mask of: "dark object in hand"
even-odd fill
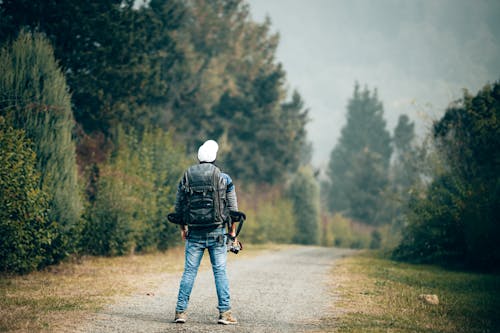
[[[234,252],[232,253],[238,254],[239,251],[243,250],[243,246],[241,242],[239,241],[230,240],[231,244],[230,243],[229,251]]]
[[[184,224],[181,215],[177,213],[169,213],[167,216],[168,221],[172,223],[181,225]]]

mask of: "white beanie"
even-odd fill
[[[208,140],[200,146],[198,150],[198,160],[201,162],[213,162],[216,160],[218,149],[218,145],[216,141],[212,140]]]

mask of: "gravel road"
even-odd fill
[[[188,321],[184,324],[176,324],[172,323],[181,273],[166,275],[164,283],[151,292],[155,295],[136,294],[119,300],[94,316],[80,332],[88,333],[127,332],[250,332],[303,332],[321,330],[320,318],[329,312],[335,296],[327,290],[326,281],[330,270],[336,259],[349,254],[350,250],[314,247],[294,247],[289,249],[273,252],[246,259],[229,262],[228,267],[233,313],[240,323],[235,326],[217,325],[218,311],[216,307],[217,301],[212,271],[208,270],[199,272],[194,286],[188,311]],[[239,256],[245,256],[243,251]]]

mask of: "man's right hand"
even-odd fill
[[[183,241],[185,241],[187,236],[187,230],[183,229],[181,229],[181,237]]]

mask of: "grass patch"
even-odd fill
[[[184,247],[177,247],[163,253],[108,258],[102,257],[85,257],[78,260],[70,260],[39,272],[35,272],[22,276],[12,276],[0,275],[0,332],[41,332],[72,331],[81,326],[86,318],[107,304],[112,302],[118,297],[127,295],[139,291],[143,292],[155,290],[165,279],[167,274],[182,271],[184,263]],[[245,247],[244,251],[237,255],[228,254],[228,262],[247,258],[271,250],[276,251],[285,247],[277,245],[262,245],[254,246],[250,245]],[[200,270],[206,269],[211,266],[206,252]]]
[[[405,264],[376,257],[371,251],[340,260],[332,272],[332,291],[340,297],[334,306],[335,317],[324,319],[325,324],[339,332],[461,332],[473,333],[500,332],[500,277],[496,275],[451,271],[434,266]],[[439,296],[439,305],[429,305],[418,298],[419,294],[434,294]]]

